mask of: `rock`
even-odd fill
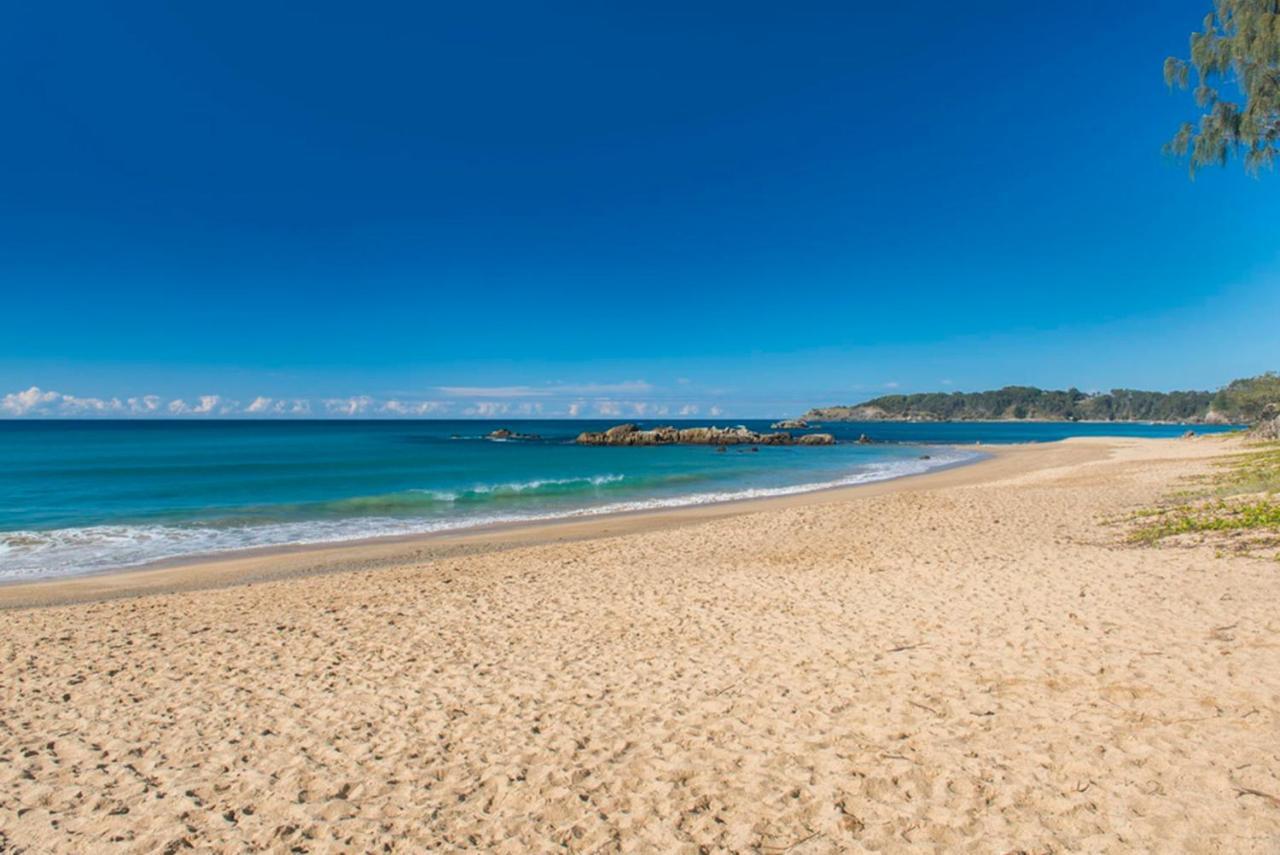
[[[488,438],[492,440],[504,440],[525,441],[538,440],[542,438],[534,434],[526,434],[515,432],[505,428],[498,428],[488,434]]]
[[[1182,434],[1181,439],[1191,439],[1196,436],[1196,432],[1193,430],[1188,430]]]
[[[771,425],[771,429],[778,430],[785,430],[808,429],[810,426],[806,419],[801,418],[797,419],[786,419],[776,422]]]
[[[1269,441],[1280,440],[1280,404],[1273,403],[1265,406],[1257,423],[1249,430],[1248,435],[1250,439]]]
[[[861,445],[872,444],[873,440],[868,436],[864,433],[858,437],[856,442]]]
[[[631,423],[627,423],[612,427],[605,431],[605,436],[612,440],[616,440],[629,434],[635,433],[639,429],[637,425]]]
[[[679,445],[714,445],[718,446],[739,445],[818,445],[833,444],[836,440],[829,434],[808,434],[797,438],[786,432],[756,433],[743,426],[727,428],[711,427],[678,428],[671,426],[661,426],[643,431],[633,424],[622,424],[601,432],[582,432],[575,441],[582,445],[625,446]]]
[[[920,454],[919,459],[923,460],[927,460],[931,459],[931,455],[925,454],[926,455],[921,455]]]

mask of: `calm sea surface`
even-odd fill
[[[602,430],[615,422],[541,421],[261,421],[0,421],[0,580],[75,574],[183,556],[254,547],[428,532],[501,522],[555,518],[776,495],[891,478],[979,459],[974,443],[1049,441],[1080,435],[1177,436],[1186,428],[1168,425],[1037,423],[848,423],[823,427],[845,441],[865,433],[882,442],[869,446],[846,442],[830,447],[761,447],[757,453],[732,448],[724,454],[707,447],[593,448],[571,444],[581,430]],[[537,441],[490,441],[485,435],[501,425],[541,436]],[[768,430],[768,422],[747,421],[754,430]]]

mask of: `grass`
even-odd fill
[[[1195,536],[1202,542],[1209,539],[1236,552],[1248,552],[1280,545],[1280,443],[1269,443],[1230,457],[1217,464],[1215,472],[1192,480],[1189,487],[1174,494],[1163,505],[1139,511],[1130,519],[1142,523],[1129,532],[1131,542],[1151,545],[1170,537]]]

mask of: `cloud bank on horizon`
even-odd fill
[[[718,405],[684,401],[669,402],[611,397],[620,394],[654,393],[653,385],[639,380],[610,384],[560,384],[543,387],[533,386],[477,387],[451,386],[434,387],[443,399],[378,398],[370,395],[316,398],[256,396],[246,402],[214,394],[169,399],[153,394],[125,397],[85,397],[34,386],[0,396],[0,418],[323,418],[418,418],[431,417],[480,418],[512,417],[516,418],[667,417],[721,416],[724,410]]]

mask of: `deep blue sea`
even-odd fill
[[[0,421],[0,581],[81,573],[238,549],[439,531],[479,525],[685,505],[784,494],[885,479],[980,459],[976,443],[1048,441],[1079,435],[1177,436],[1186,428],[1172,425],[1036,423],[848,423],[823,427],[843,441],[868,433],[878,444],[860,445],[848,441],[829,447],[762,447],[756,452],[731,447],[726,454],[709,447],[602,448],[574,446],[572,440],[580,431],[605,429],[614,421]],[[485,435],[500,426],[542,436],[537,441],[492,441]],[[752,430],[768,430],[768,421],[747,421]]]

